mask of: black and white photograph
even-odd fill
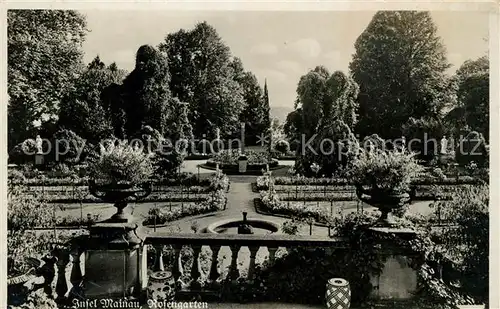
[[[500,308],[494,298],[491,250],[498,247],[491,238],[490,193],[490,145],[500,132],[494,130],[498,99],[498,4],[488,2],[452,7],[371,4],[323,8],[311,2],[311,10],[280,6],[240,5],[236,2],[188,9],[143,3],[143,7],[115,3],[76,5],[17,6],[11,1],[2,7],[6,55],[2,54],[5,121],[5,241],[6,296],[0,308],[18,309],[149,308],[264,309],[475,309]]]

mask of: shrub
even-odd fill
[[[30,163],[34,162],[34,155],[37,151],[35,139],[27,139],[25,142],[17,144],[8,154],[8,159],[9,163],[22,164]]]
[[[45,293],[44,289],[39,289],[28,294],[23,304],[19,306],[8,306],[8,308],[15,309],[37,309],[41,308],[46,309],[58,309],[59,307],[55,301],[55,300],[51,298]]]
[[[470,186],[454,192],[452,201],[441,205],[443,212],[443,216],[449,221],[456,225],[457,229],[450,229],[445,232],[442,238],[446,249],[453,257],[460,266],[461,280],[462,286],[481,301],[485,301],[488,299],[489,261],[489,187],[486,185],[477,187]]]
[[[349,127],[344,121],[338,120],[334,120],[318,132],[318,136],[314,139],[311,148],[306,147],[306,151],[297,157],[295,168],[299,173],[309,176],[317,176],[311,169],[312,163],[317,163],[321,168],[318,175],[325,175],[329,177],[337,173],[347,165],[356,153],[359,146],[356,138]],[[324,141],[330,141],[330,143],[324,143]]]
[[[386,151],[378,149],[371,150],[373,151],[362,150],[349,168],[347,172],[351,181],[357,184],[366,185],[379,190],[400,192],[408,190],[411,183],[423,172],[423,167],[418,164],[414,158],[414,155],[406,152],[396,150]]]
[[[281,154],[286,155],[290,150],[290,144],[285,140],[280,140],[276,143],[275,148],[275,149],[281,153]]]
[[[196,148],[199,154],[211,155],[212,154],[212,146],[210,142],[206,139],[203,139],[199,141]]]
[[[214,191],[221,190],[225,191],[229,190],[229,178],[224,174],[223,174],[221,170],[217,170],[209,179],[210,183],[210,189]]]
[[[422,142],[420,142],[409,144],[411,147],[410,151],[416,152],[418,158],[427,161],[433,160],[437,156],[440,145],[440,141],[444,133],[444,129],[442,123],[436,119],[424,118],[414,119],[416,118],[410,118],[407,123],[402,126],[403,133],[407,140],[417,140]]]
[[[75,175],[66,164],[62,163],[57,163],[48,173],[47,171],[47,176],[50,177],[58,178],[67,177],[74,175]]]
[[[299,229],[302,223],[302,221],[294,219],[293,219],[283,222],[282,227],[283,234],[284,233],[290,235],[297,235],[299,231]]]
[[[8,180],[9,188],[15,185],[19,184],[23,184],[26,182],[26,178],[24,174],[21,170],[15,169],[9,169],[8,172]]]
[[[123,183],[134,184],[142,183],[148,181],[153,172],[153,168],[149,154],[145,154],[139,150],[134,149],[132,146],[128,145],[124,142],[118,141],[118,143],[113,144],[109,144],[106,146],[101,145],[101,151],[99,159],[89,166],[91,177],[100,183],[113,184]]]
[[[29,269],[25,262],[25,258],[31,256],[38,256],[42,248],[47,245],[41,237],[37,237],[30,229],[37,226],[49,225],[52,221],[50,208],[35,197],[24,192],[25,188],[18,185],[13,187],[8,197],[7,227],[8,231],[7,240],[8,240],[7,255],[8,275],[13,276],[22,274]]]
[[[61,129],[54,134],[51,141],[52,145],[51,154],[50,152],[49,157],[57,162],[62,162],[68,164],[75,164],[84,160],[88,154],[90,145],[87,144],[85,140],[72,131],[65,129]],[[56,155],[56,149],[59,152]],[[82,151],[80,154],[80,149]]]
[[[462,166],[466,166],[474,162],[477,166],[482,167],[487,163],[488,159],[488,153],[486,147],[486,143],[483,136],[477,132],[473,131],[468,134],[465,138],[461,140],[455,151],[457,163],[458,163]]]

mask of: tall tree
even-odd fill
[[[352,78],[339,71],[335,72],[331,75],[326,68],[319,66],[300,78],[297,90],[299,106],[296,112],[300,111],[301,119],[297,119],[298,114],[290,114],[288,128],[289,134],[294,131],[299,133],[298,139],[304,144],[298,150],[298,158],[296,164],[297,171],[307,174],[312,174],[311,165],[315,163],[321,166],[320,173],[330,176],[342,165],[346,163],[345,156],[340,155],[347,143],[352,137],[352,129],[356,123],[357,99],[359,88]],[[339,143],[346,142],[345,146]]]
[[[83,68],[82,53],[82,44],[87,33],[85,17],[80,13],[69,10],[8,10],[7,16],[8,50],[8,93],[9,97],[8,110],[8,138],[9,148],[22,141],[33,136],[35,128],[34,123],[41,121],[53,121],[57,119],[60,102],[65,93],[72,89],[75,78]]]
[[[59,116],[59,125],[74,132],[81,137],[93,143],[113,134],[112,123],[110,118],[102,102],[101,98],[103,89],[114,83],[121,83],[126,74],[125,70],[119,70],[115,63],[107,67],[100,59],[97,55],[83,73],[78,78],[75,83],[74,89],[65,96],[61,102]]]
[[[157,130],[163,135],[166,131],[170,109],[169,104],[171,97],[171,93],[169,87],[170,76],[166,57],[152,46],[144,45],[138,49],[136,56],[136,64],[134,69],[125,79],[121,88],[122,90],[123,109],[126,115],[125,131],[128,136],[132,136],[138,132],[143,126],[148,125]]]
[[[240,115],[240,121],[245,123],[245,143],[254,145],[259,140],[258,136],[268,133],[269,125],[269,115],[268,100],[266,103],[266,95],[258,83],[256,76],[250,72],[245,72],[241,60],[238,58],[234,58],[231,64],[233,69],[234,79],[238,82],[242,89],[243,93],[243,98],[245,102],[245,108]],[[265,84],[265,89],[267,92],[267,84]]]
[[[194,125],[193,132],[198,138],[208,133],[215,134],[216,128],[220,129],[222,134],[233,134],[238,128],[240,115],[245,106],[242,88],[235,80],[231,66],[231,57],[229,49],[219,36],[214,28],[205,22],[196,25],[194,29],[187,31],[183,30],[167,35],[164,42],[159,47],[167,56],[171,74],[170,87],[173,96],[177,97],[180,101],[189,103],[190,120]]]
[[[482,134],[487,141],[489,138],[489,59],[485,56],[473,61],[469,60],[465,61],[457,71],[454,77],[458,88],[457,94],[458,98],[455,108],[450,111],[445,119],[446,119],[450,127],[454,127],[454,132],[457,136],[466,126],[468,130],[473,130]]]
[[[267,131],[271,128],[272,124],[272,122],[270,114],[270,107],[269,96],[268,92],[267,79],[266,78],[264,85],[263,105],[262,105],[261,109],[262,119],[262,125],[261,123],[262,128],[262,132],[266,132]]]
[[[376,13],[368,26],[356,41],[355,46],[356,51],[350,64],[350,69],[356,82],[360,85],[360,115],[358,130],[362,135],[378,134],[385,138],[393,138],[401,136],[402,125],[407,122],[409,118],[440,117],[444,106],[451,103],[453,99],[453,93],[449,78],[445,75],[445,71],[449,66],[445,56],[445,48],[437,34],[437,30],[429,12],[417,11],[382,11]]]

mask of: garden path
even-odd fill
[[[281,226],[288,219],[280,217],[263,215],[256,212],[254,205],[254,198],[258,198],[260,194],[252,192],[251,183],[256,181],[256,176],[228,176],[231,184],[230,189],[227,195],[228,199],[226,210],[221,211],[214,214],[203,215],[188,217],[173,221],[162,227],[157,227],[156,231],[179,231],[188,233],[192,232],[191,228],[195,222],[200,229],[204,229],[209,225],[217,221],[232,218],[242,220],[242,212],[246,210],[249,219],[254,218],[269,220],[274,222]],[[328,236],[327,228],[314,226],[313,231],[313,235]],[[302,233],[308,233],[308,227],[304,226]],[[147,228],[148,234],[153,232],[153,228]]]

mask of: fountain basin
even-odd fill
[[[243,220],[235,218],[230,219],[222,220],[213,223],[209,225],[206,229],[206,233],[219,234],[238,234],[238,227],[242,224],[246,224],[252,226],[254,235],[263,235],[277,233],[280,229],[279,225],[271,221],[260,219],[249,219]]]

